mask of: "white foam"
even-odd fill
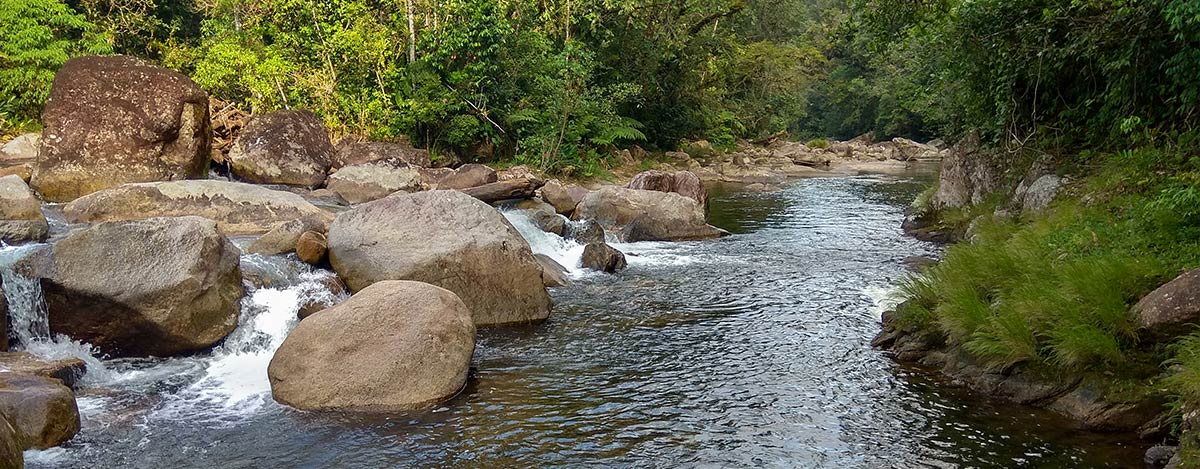
[[[899,288],[893,285],[869,285],[862,290],[863,294],[872,301],[873,305],[869,311],[872,317],[877,320],[882,320],[883,313],[896,307],[901,301],[899,293]]]
[[[631,266],[684,266],[711,261],[694,254],[694,249],[685,243],[665,242],[639,242],[635,243],[610,243],[610,245],[626,254],[627,263]]]
[[[184,418],[192,415],[196,407],[216,407],[230,412],[215,416],[224,420],[237,415],[252,415],[270,399],[270,385],[267,375],[267,368],[276,349],[282,344],[288,333],[298,322],[298,312],[302,305],[311,300],[331,305],[343,299],[334,296],[324,285],[325,278],[333,273],[318,271],[301,274],[301,283],[284,288],[266,288],[255,290],[243,300],[239,326],[207,360],[203,376],[193,384],[178,393],[157,413],[161,416],[177,415]]]
[[[530,246],[533,253],[547,256],[566,268],[570,277],[577,278],[587,274],[587,271],[580,266],[580,260],[584,249],[583,245],[573,240],[565,239],[555,234],[543,231],[532,222],[525,213],[519,210],[505,210],[501,212]]]

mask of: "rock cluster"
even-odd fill
[[[43,286],[51,332],[89,343],[111,357],[164,357],[201,353],[218,345],[238,326],[246,290],[282,287],[311,267],[280,256],[336,271],[313,283],[324,299],[297,304],[299,322],[276,352],[267,371],[276,400],[300,409],[387,412],[424,408],[450,399],[465,386],[478,327],[543,321],[552,311],[547,287],[568,286],[577,267],[612,273],[627,267],[625,254],[606,242],[701,240],[728,234],[706,222],[707,180],[754,182],[772,186],[847,157],[908,161],[940,154],[932,147],[901,140],[875,145],[853,142],[817,149],[784,140],[723,155],[704,141],[686,145],[687,153],[668,154],[676,167],[635,174],[628,184],[589,188],[543,177],[524,165],[498,171],[481,164],[465,164],[453,155],[433,161],[429,152],[404,142],[331,141],[322,119],[305,109],[252,114],[220,109],[220,146],[214,154],[209,97],[187,77],[133,57],[72,58],[56,76],[45,110],[42,133],[21,136],[0,148],[0,242],[20,243],[50,240],[20,268]],[[84,369],[81,360],[44,362],[20,352],[0,354],[0,467],[21,458],[21,449],[58,446],[79,431],[79,418],[72,389]],[[533,250],[497,208],[522,211],[537,228],[584,246],[580,265],[567,268]],[[62,202],[60,223],[50,224],[42,212],[44,201]],[[1039,181],[1028,188],[1030,206],[1043,203],[1047,184]],[[630,162],[648,159],[637,147],[623,153]],[[260,262],[265,259],[289,263],[277,273]],[[491,154],[496,149],[476,148],[466,154]],[[0,294],[0,319],[9,313]]]

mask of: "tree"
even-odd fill
[[[0,0],[0,134],[5,134],[14,129],[30,126],[32,121],[36,119],[47,96],[56,71],[71,57],[83,54],[102,54],[111,52],[107,36],[97,33],[95,24],[87,21],[85,17],[60,2],[51,0]]]

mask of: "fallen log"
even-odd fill
[[[536,178],[520,178],[490,183],[461,190],[465,193],[489,204],[496,201],[512,199],[528,199],[534,196],[536,190],[542,187],[546,182]]]

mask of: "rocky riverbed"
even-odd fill
[[[225,148],[213,148],[207,96],[186,77],[129,57],[84,57],[71,60],[55,80],[40,133],[20,136],[0,149],[0,241],[0,264],[3,313],[10,327],[0,360],[0,463],[19,466],[22,451],[65,446],[71,464],[86,465],[78,454],[103,454],[111,465],[134,461],[103,447],[131,436],[107,437],[107,428],[228,416],[217,407],[245,407],[255,418],[282,413],[281,406],[320,413],[381,415],[452,408],[460,393],[479,394],[471,373],[490,373],[478,363],[480,339],[498,326],[535,331],[557,314],[552,288],[583,282],[594,291],[622,272],[688,255],[672,246],[703,250],[712,244],[745,226],[710,224],[710,189],[729,183],[748,193],[779,191],[795,178],[846,177],[864,173],[905,174],[961,155],[937,142],[855,140],[804,144],[778,139],[717,151],[703,141],[658,158],[621,153],[611,182],[553,180],[520,166],[499,171],[479,163],[438,167],[426,151],[402,143],[330,141],[328,131],[310,112],[284,111],[254,116]],[[806,240],[833,239],[858,220],[827,212],[811,223]],[[868,205],[890,218],[898,205]],[[862,190],[814,184],[818,191]],[[908,246],[893,253],[905,257],[922,250]],[[55,461],[53,450],[36,456]]]

